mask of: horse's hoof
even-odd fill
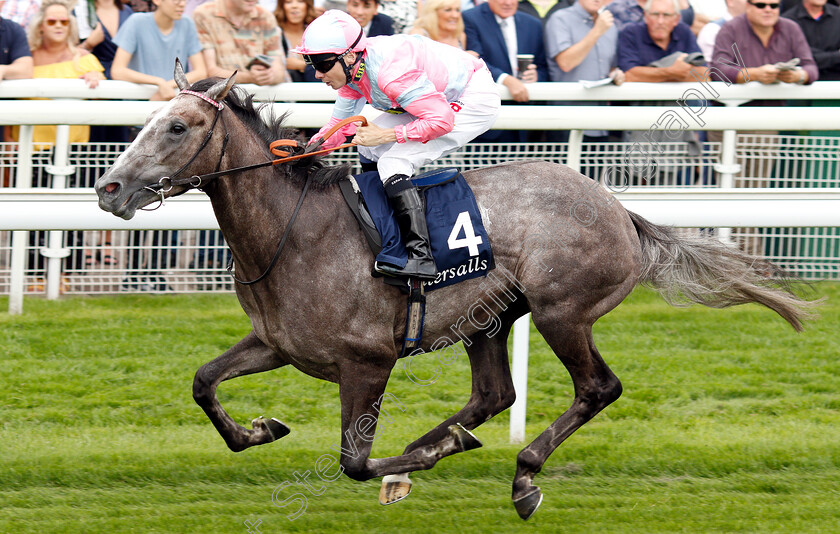
[[[463,427],[460,423],[457,423],[448,427],[449,433],[454,437],[462,452],[482,447],[484,445],[472,433]]]
[[[267,431],[273,441],[284,437],[290,433],[290,428],[280,421],[275,418],[267,419],[260,417],[252,420],[252,426],[255,430],[259,428]]]
[[[410,495],[412,483],[408,477],[408,473],[394,475],[388,475],[383,477],[382,484],[379,495],[379,503],[382,505],[388,505],[399,501]]]
[[[524,496],[513,500],[513,503],[519,516],[524,520],[529,519],[539,507],[543,499],[543,496],[539,487],[534,487],[532,491]]]

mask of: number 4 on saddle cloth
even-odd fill
[[[473,192],[459,171],[453,167],[428,172],[413,178],[412,182],[418,187],[426,202],[426,219],[430,237],[432,252],[439,274],[436,279],[423,284],[425,291],[430,291],[480,276],[484,276],[495,267],[491,248]],[[351,210],[355,214],[376,257],[376,262],[390,264],[400,268],[404,268],[408,257],[395,216],[388,200],[378,172],[366,172],[340,181],[342,192]],[[408,288],[402,280],[398,285]]]

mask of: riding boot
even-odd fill
[[[388,275],[413,277],[424,280],[432,280],[436,278],[438,273],[431,251],[429,235],[425,217],[425,204],[417,189],[406,175],[394,175],[385,184],[385,190],[396,216],[408,255],[408,260],[406,265],[402,270],[389,265],[377,263],[376,270]]]

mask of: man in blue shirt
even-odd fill
[[[598,11],[606,4],[608,0],[578,0],[574,5],[557,11],[548,17],[545,28],[545,40],[550,80],[556,82],[577,82],[583,80],[598,80],[612,76],[617,84],[624,82],[624,73],[616,67],[617,53],[618,31],[615,26],[612,13],[606,10]],[[608,141],[608,132],[603,130],[586,130],[584,134],[584,143],[604,143]],[[549,141],[564,142],[568,140],[568,131],[552,131],[548,135]],[[599,168],[582,168],[582,173],[595,178],[601,173]],[[579,103],[571,102],[552,102],[556,105],[574,105]]]
[[[32,78],[33,70],[33,62],[27,38],[23,29],[19,24],[6,19],[0,18],[0,80],[7,79],[21,79]],[[0,10],[5,2],[0,0]]]
[[[648,0],[645,6],[644,22],[628,25],[619,33],[618,66],[625,72],[626,82],[696,82],[706,77],[706,67],[693,65],[686,60],[689,53],[697,53],[702,64],[702,55],[689,26],[680,21],[679,0]],[[700,145],[697,137],[692,131],[685,129],[678,132],[672,132],[660,127],[647,132],[643,131],[624,132],[624,140],[633,144],[640,152],[654,159],[657,165],[646,165],[641,177],[631,178],[659,182],[663,185],[685,185],[693,182],[692,165],[687,158],[699,156]],[[663,143],[679,143],[666,153],[662,152]],[[655,62],[665,63],[658,65],[650,65]],[[672,101],[664,105],[675,105]]]
[[[207,73],[201,46],[195,26],[191,19],[182,17],[186,0],[153,0],[158,9],[151,13],[135,13],[122,25],[113,40],[118,46],[113,62],[111,72],[113,80],[121,80],[135,83],[157,85],[159,90],[150,100],[170,100],[175,96],[177,87],[173,76],[175,59],[179,58],[186,69],[187,79],[192,83],[206,77]]]
[[[605,8],[611,11],[615,18],[615,24],[620,33],[627,25],[642,22],[643,20],[645,0],[614,0]],[[691,27],[694,21],[694,13],[693,9],[687,0],[679,0],[680,3],[677,10],[681,16],[682,22]]]
[[[618,31],[614,24],[613,15],[608,11],[599,14],[598,9],[605,4],[606,0],[578,0],[573,6],[557,11],[549,17],[545,29],[545,40],[550,81],[563,82],[576,82],[582,80],[598,80],[608,77],[616,66]]]
[[[619,32],[618,67],[624,71],[628,82],[670,82],[695,81],[704,77],[706,68],[694,66],[684,60],[688,53],[701,53],[694,35],[686,24],[681,22],[678,0],[648,0],[644,16],[644,22],[629,25]],[[671,65],[658,67],[649,65],[675,53],[683,53]]]

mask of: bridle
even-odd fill
[[[283,156],[277,159],[221,171],[221,165],[229,139],[229,134],[223,114],[225,104],[217,101],[202,93],[189,90],[181,90],[179,94],[185,94],[195,96],[214,106],[216,110],[212,123],[200,146],[193,156],[172,175],[160,178],[157,183],[148,185],[143,188],[160,196],[158,205],[145,211],[154,211],[164,205],[165,195],[175,187],[187,187],[179,195],[191,189],[203,190],[206,184],[219,177],[314,156],[355,145],[355,143],[346,143],[334,148],[319,150],[323,142],[343,126],[351,122],[359,122],[367,126],[367,120],[361,116],[356,116],[345,119],[326,132],[319,141],[303,147],[297,140],[283,139],[272,141],[268,147],[274,156]],[[220,117],[225,133],[218,161],[214,172],[200,175],[193,175],[189,177],[178,176],[194,162],[206,147],[211,139]],[[311,174],[307,173],[306,180],[293,213],[285,229],[272,260],[261,275],[250,281],[240,280],[233,272],[233,258],[231,254],[226,270],[235,282],[244,285],[253,285],[266,278],[274,268],[284,247],[312,181]]]

